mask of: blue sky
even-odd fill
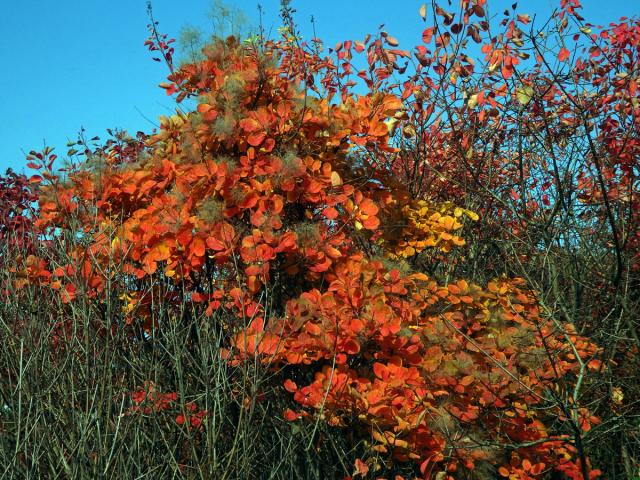
[[[98,135],[104,138],[106,128],[151,131],[156,118],[173,110],[172,100],[157,86],[167,75],[164,65],[154,62],[143,44],[147,35],[146,0],[16,0],[4,2],[0,18],[0,63],[3,67],[0,76],[0,173],[9,167],[20,172],[24,170],[24,152],[50,145],[63,157],[68,139],[75,139],[80,128],[85,127],[88,137]],[[384,23],[388,32],[398,38],[405,48],[418,43],[424,26],[417,13],[424,0],[326,0],[322,2],[307,0],[292,0],[292,6],[298,11],[296,16],[304,37],[311,38],[310,17],[315,16],[316,33],[330,45],[345,39],[359,39]],[[176,37],[184,25],[200,26],[207,31],[206,14],[212,3],[208,0],[153,0],[154,13],[162,31]],[[624,15],[630,16],[640,14],[640,0],[583,0],[585,16],[594,22],[609,23]],[[261,0],[264,27],[275,31],[279,25],[279,0]],[[518,12],[544,15],[556,4],[555,0],[520,0]],[[258,24],[257,1],[226,0],[227,4],[241,7],[254,25]],[[493,10],[510,5],[511,1],[489,0]]]

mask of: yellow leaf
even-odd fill
[[[399,45],[399,43],[397,39],[396,38],[391,36],[387,36],[386,39],[386,41],[389,45],[394,47]]]
[[[621,388],[619,387],[614,387],[612,390],[611,398],[612,396],[612,402],[617,405],[621,405],[623,402],[624,398],[624,394]]]
[[[419,13],[424,22],[425,20],[426,22],[426,4],[422,4],[419,10]]]
[[[472,211],[468,210],[464,210],[464,212],[468,218],[469,218],[474,221],[476,221],[479,219],[479,215]]]
[[[394,118],[392,118],[385,121],[384,122],[387,127],[388,131],[392,136],[394,133],[398,123],[398,119]]]
[[[403,135],[407,138],[411,138],[415,136],[416,135],[416,131],[413,125],[409,124],[410,125],[406,125],[403,129]]]
[[[527,105],[531,100],[534,94],[534,89],[530,86],[524,86],[516,90],[516,96],[518,101],[523,105]]]

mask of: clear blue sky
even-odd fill
[[[98,135],[104,138],[106,128],[121,128],[133,133],[138,130],[150,131],[157,116],[173,111],[173,103],[157,85],[167,76],[164,65],[152,61],[143,43],[147,36],[146,0],[7,0],[2,2],[0,54],[0,173],[9,167],[22,172],[25,161],[23,153],[47,145],[55,147],[58,154],[64,156],[67,139],[75,139],[81,126],[85,128],[89,137]],[[417,12],[424,0],[327,0],[320,2],[308,0],[293,0],[292,5],[297,11],[297,20],[306,39],[311,36],[309,18],[314,15],[318,35],[331,45],[340,40],[361,38],[384,23],[388,32],[398,38],[404,47],[418,44],[423,26]],[[204,27],[210,0],[153,0],[154,13],[162,31],[177,37],[182,26],[189,24]],[[640,13],[640,0],[583,0],[585,16],[595,22],[608,23],[624,15],[631,16]],[[538,13],[543,16],[560,0],[520,0],[518,10],[523,13]],[[263,24],[274,31],[279,25],[278,0],[259,0],[263,8]],[[258,24],[257,1],[226,0],[227,4],[240,6],[254,24]],[[502,8],[512,1],[490,0],[490,4]]]

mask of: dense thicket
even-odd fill
[[[634,478],[638,470],[638,373],[639,209],[638,66],[640,22],[627,19],[603,29],[582,19],[578,0],[564,0],[548,23],[511,10],[495,16],[485,0],[461,0],[455,9],[432,4],[419,10],[426,25],[420,46],[404,51],[387,31],[326,49],[317,38],[305,43],[297,31],[288,2],[283,2],[283,38],[213,39],[191,63],[174,66],[171,43],[152,23],[148,45],[171,70],[164,89],[177,100],[176,115],[161,118],[159,131],[131,137],[121,132],[102,144],[81,137],[71,145],[69,166],[56,170],[53,149],[30,153],[31,179],[10,173],[0,181],[1,287],[6,300],[0,304],[0,456],[6,477],[342,478],[346,477],[452,479]]]

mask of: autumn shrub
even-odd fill
[[[171,42],[152,22],[148,46],[171,70],[163,88],[181,104],[174,115],[160,118],[160,130],[133,138],[121,133],[103,145],[91,146],[81,137],[69,155],[75,160],[63,170],[55,170],[51,149],[30,154],[31,185],[38,185],[38,208],[31,218],[33,247],[3,268],[2,341],[2,462],[14,476],[49,476],[59,471],[68,477],[302,478],[587,479],[633,469],[632,407],[623,401],[633,377],[637,274],[637,158],[621,154],[635,149],[637,116],[625,110],[637,100],[633,20],[596,35],[579,15],[578,1],[563,1],[555,23],[539,36],[526,15],[507,10],[500,35],[490,34],[487,2],[462,0],[457,14],[431,4],[434,19],[414,52],[399,49],[398,41],[385,31],[361,41],[345,41],[324,55],[318,40],[302,41],[287,2],[283,2],[283,38],[213,39],[193,62],[175,67]],[[576,43],[570,66],[566,46],[556,50],[549,38],[578,42],[582,38],[600,45],[583,61]],[[612,462],[597,451],[611,428],[624,446]],[[481,62],[472,60],[470,42],[482,45]],[[614,372],[624,373],[627,384],[620,388]],[[613,125],[608,108],[627,126]],[[366,57],[364,70],[356,66],[360,52]]]

